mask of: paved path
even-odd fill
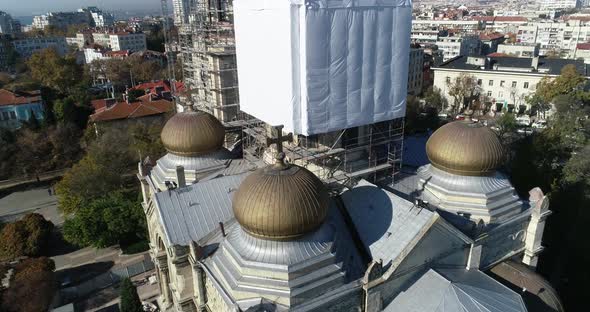
[[[52,257],[55,263],[56,271],[92,263],[105,262],[113,261],[113,266],[123,266],[139,262],[143,260],[149,252],[148,251],[141,253],[130,255],[122,255],[121,250],[116,247],[110,247],[102,249],[97,249],[92,247],[88,247],[66,254]]]
[[[58,212],[57,205],[57,197],[53,195],[49,195],[47,187],[33,189],[24,191],[14,192],[0,199],[0,221],[8,222],[16,220],[28,213],[35,212],[41,214],[48,220],[52,222],[56,225],[61,225],[63,222],[63,216]]]

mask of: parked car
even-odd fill
[[[465,120],[466,116],[465,118],[465,115],[461,114],[458,115],[454,118],[457,120]]]
[[[516,118],[516,121],[518,125],[523,126],[530,126],[531,124],[531,120],[529,116],[525,115],[524,116],[520,116]]]

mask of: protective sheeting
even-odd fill
[[[409,0],[294,0],[234,0],[236,42],[241,110],[272,125],[284,124],[285,130],[307,135],[329,132],[401,117],[405,116],[412,4]]]

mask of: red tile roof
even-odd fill
[[[42,98],[40,94],[40,91],[20,92],[15,93],[4,89],[0,89],[0,106],[15,105],[19,105],[33,103],[42,101]]]
[[[165,81],[161,80],[159,81],[142,83],[130,89],[131,90],[145,90],[149,89],[151,93],[155,93],[155,88],[160,86],[164,87],[164,91],[171,91],[170,84],[168,81]],[[175,84],[177,93],[178,92],[183,92],[185,88],[184,84],[182,82],[176,81]]]
[[[480,40],[494,40],[504,38],[504,34],[498,33],[480,33],[479,36]]]
[[[92,103],[96,110],[95,113],[90,116],[90,120],[94,122],[118,120],[132,118],[137,118],[161,114],[172,111],[173,109],[173,102],[164,99],[150,100],[151,95],[150,94],[139,97],[137,101],[130,103],[124,102],[118,102],[109,107],[106,107],[105,100],[96,100]],[[98,105],[100,104],[104,104],[104,106],[100,106],[96,109],[95,103]]]
[[[495,52],[495,53],[488,54],[487,56],[490,57],[511,57],[511,55],[507,55],[509,54]]]
[[[526,22],[529,20],[525,17],[519,16],[473,16],[475,17],[471,17],[471,19],[476,21],[495,22]]]

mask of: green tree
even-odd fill
[[[65,124],[74,124],[78,126],[78,128],[82,129],[86,126],[89,117],[92,112],[91,108],[82,104],[78,104],[73,96],[68,96],[68,97],[61,99],[55,101],[53,105],[53,113],[58,122]]]
[[[121,295],[120,308],[121,312],[142,312],[143,310],[142,304],[138,294],[136,288],[128,277],[122,280],[121,284],[120,297]]]
[[[78,208],[75,214],[66,219],[63,229],[64,237],[68,242],[81,246],[93,246],[99,248],[103,248],[115,244],[133,242],[145,237],[145,218],[140,204],[133,200],[126,199],[122,193],[113,193],[104,197],[86,203]]]
[[[26,215],[21,220],[5,225],[0,233],[0,241],[3,241],[0,245],[0,256],[5,259],[13,259],[22,256],[40,256],[46,251],[50,240],[53,228],[53,224],[49,221],[47,221],[39,214],[32,213]]]
[[[545,77],[538,83],[535,95],[539,97],[545,103],[550,103],[556,96],[570,94],[574,93],[574,96],[579,97],[584,94],[583,85],[586,84],[586,80],[584,76],[579,73],[574,65],[570,64],[563,67],[560,76],[553,79],[549,77]]]
[[[131,139],[131,150],[136,152],[139,159],[145,159],[148,155],[152,159],[158,159],[165,154],[165,149],[161,141],[160,136],[162,129],[162,125],[154,125],[150,126],[142,124],[137,124],[129,128],[128,132]]]
[[[506,139],[508,135],[512,134],[516,131],[517,127],[517,123],[514,114],[506,112],[506,113],[502,114],[496,121],[496,125],[498,129],[498,134],[500,138],[505,139]]]
[[[61,93],[65,93],[82,80],[82,76],[83,72],[82,67],[77,64],[75,58],[67,56],[68,57],[61,57],[56,50],[50,48],[34,53],[29,60],[27,64],[31,72],[32,78],[39,81],[43,85],[49,88],[52,88]]]
[[[436,108],[436,110],[440,112],[445,110],[447,108],[448,104],[448,103],[447,99],[443,96],[441,92],[438,88],[432,86],[427,89],[427,90],[424,94],[424,100],[426,103],[426,105]]]

